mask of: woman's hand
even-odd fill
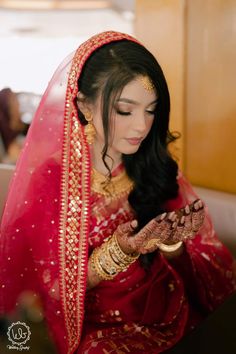
[[[205,216],[205,211],[203,203],[199,198],[192,203],[184,208],[175,211],[178,218],[178,222],[176,227],[173,233],[167,242],[172,244],[181,241],[185,241],[186,239],[190,239],[194,237],[199,230],[203,224]]]
[[[169,244],[174,244],[180,241],[183,241],[187,239],[193,238],[203,224],[205,212],[204,209],[203,202],[198,199],[186,207],[167,213],[162,214],[153,219],[137,233],[134,232],[138,224],[136,220],[119,225],[115,233],[120,246],[123,251],[128,254],[136,253],[145,254],[155,251],[161,243]]]
[[[130,254],[136,253],[145,254],[149,252],[152,252],[157,249],[157,244],[161,243],[168,239],[177,226],[177,216],[174,211],[169,213],[164,213],[155,218],[148,222],[139,232],[135,233],[135,228],[136,230],[138,224],[136,220],[119,225],[115,232],[118,242],[121,248],[125,253]],[[145,247],[149,241],[150,246],[149,249]]]

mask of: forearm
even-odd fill
[[[93,288],[99,284],[102,280],[98,275],[95,270],[92,264],[91,258],[89,258],[88,264],[87,281],[87,287],[86,285],[87,290],[89,290]]]

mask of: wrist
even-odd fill
[[[126,271],[130,264],[132,264],[139,256],[139,254],[128,254],[124,253],[119,244],[115,234],[111,237],[100,246],[94,249],[90,257],[91,265],[94,271],[101,280],[112,280],[119,272]]]
[[[124,254],[128,256],[134,254],[132,255],[137,254],[132,249],[132,248],[129,244],[128,239],[129,238],[125,236],[121,237],[123,236],[119,234],[114,233],[116,234],[114,234],[117,241],[119,247]]]
[[[173,258],[178,256],[182,254],[184,247],[184,245],[182,241],[180,241],[174,244],[167,244],[161,243],[159,246],[159,250],[165,257],[169,259],[169,258]]]

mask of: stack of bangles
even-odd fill
[[[122,251],[117,240],[116,234],[113,234],[110,238],[106,239],[102,245],[94,249],[90,257],[91,264],[96,274],[103,280],[112,280],[118,273],[126,271],[129,266],[139,258],[140,254],[127,254]],[[168,253],[175,252],[181,247],[183,242],[180,241],[174,244],[169,245],[162,243],[157,244],[160,251]]]
[[[99,277],[103,280],[112,280],[118,273],[126,271],[130,264],[136,261],[140,254],[131,254],[129,255],[123,252],[118,243],[116,235],[114,234],[108,239],[99,247],[94,249],[90,257],[91,264],[94,270]]]

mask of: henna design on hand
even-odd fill
[[[147,223],[139,232],[135,232],[137,224],[136,220],[118,226],[116,233],[117,239],[122,250],[126,253],[138,253],[145,254],[155,251],[160,243],[171,244],[193,238],[201,227],[204,221],[205,212],[203,203],[199,198],[189,205],[187,205],[183,208],[170,212],[161,214]]]

